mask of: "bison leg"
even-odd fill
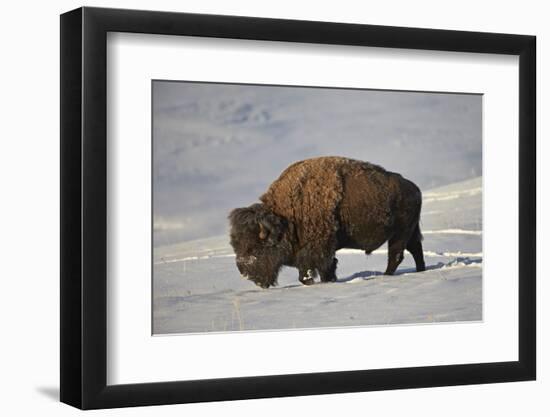
[[[426,270],[423,253],[423,250],[420,233],[415,231],[407,244],[406,248],[412,255],[415,261],[416,267],[417,272],[421,272]]]
[[[336,270],[338,261],[337,258],[333,258],[333,260],[329,268],[325,270],[319,270],[319,271],[321,282],[335,282],[337,279],[336,274]]]
[[[387,268],[384,274],[387,275],[393,275],[399,265],[402,261],[404,257],[404,251],[405,243],[399,239],[395,240],[391,239],[388,243],[389,248],[388,253],[388,261]]]

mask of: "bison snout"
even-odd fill
[[[236,260],[236,264],[239,271],[243,279],[249,279],[249,267],[253,265],[256,261],[258,259],[254,256],[248,256],[244,257],[237,257]]]

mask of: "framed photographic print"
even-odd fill
[[[85,409],[533,380],[536,374],[535,37],[529,36],[228,16],[91,8],[82,8],[61,15],[61,401]]]

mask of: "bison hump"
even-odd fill
[[[339,205],[342,200],[344,190],[342,172],[342,163],[345,158],[317,158],[296,163],[287,168],[277,180],[273,182],[265,194],[261,197],[261,201],[269,207],[276,213],[290,220],[294,223],[300,241],[323,241],[332,240],[339,226],[337,211]]]

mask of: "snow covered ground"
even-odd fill
[[[296,268],[284,268],[279,276],[279,286],[265,290],[241,278],[236,268],[234,256],[226,235],[169,245],[154,247],[153,290],[153,333],[157,334],[305,328],[471,321],[480,321],[482,317],[482,190],[481,176],[471,179],[424,191],[421,229],[424,235],[424,248],[427,271],[416,274],[412,257],[407,253],[395,276],[382,276],[386,263],[386,244],[368,257],[362,251],[343,249],[338,252],[338,282],[305,286],[298,282]]]
[[[155,81],[153,87],[153,328],[155,334],[223,331],[393,324],[481,320],[482,235],[481,200],[482,135],[481,95],[342,89],[312,88],[183,82]],[[386,266],[386,245],[368,257],[362,251],[339,250],[338,282],[304,287],[298,282],[296,269],[286,268],[279,274],[279,287],[263,290],[240,278],[227,235],[227,215],[231,209],[252,204],[288,165],[299,160],[322,155],[339,155],[376,163],[413,181],[423,190],[422,230],[428,271],[416,274],[411,256],[407,254],[395,277],[381,276]]]

